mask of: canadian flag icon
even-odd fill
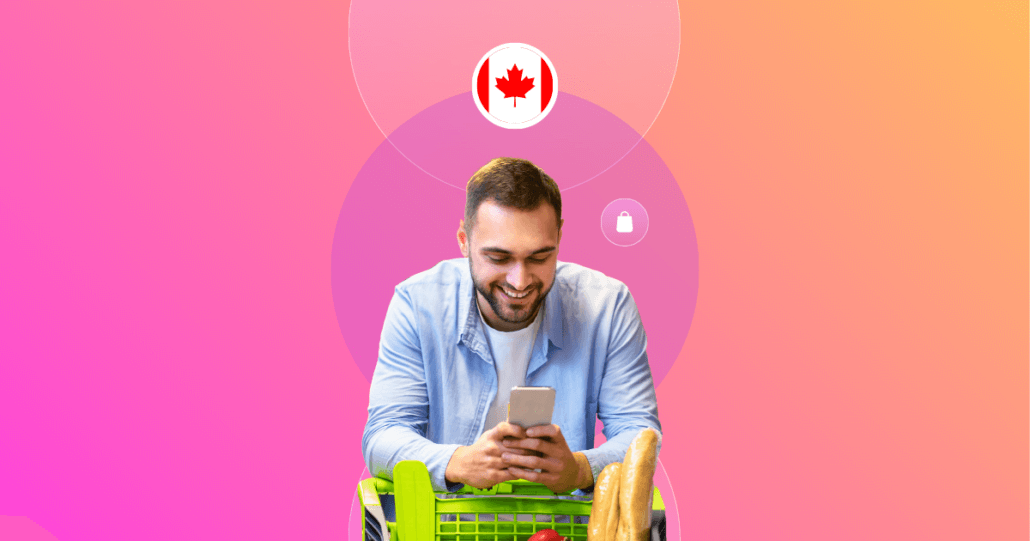
[[[554,107],[557,90],[557,78],[553,64],[541,51],[529,45],[518,43],[508,43],[496,47],[483,56],[475,70],[472,83],[473,94],[477,107],[486,118],[496,125],[506,128],[516,129],[529,127],[541,121]]]

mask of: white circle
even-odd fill
[[[473,72],[471,86],[473,100],[481,114],[495,125],[509,129],[520,129],[532,126],[544,119],[554,107],[558,93],[558,80],[555,66],[543,52],[536,48],[527,44],[519,43],[506,43],[493,48],[480,59]],[[505,122],[492,114],[481,104],[478,95],[478,80],[479,72],[486,60],[498,52],[513,47],[525,49],[541,58],[547,65],[551,72],[552,86],[551,96],[548,105],[537,115],[528,120],[518,123]]]

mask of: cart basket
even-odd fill
[[[556,494],[540,484],[521,480],[503,482],[489,489],[477,489],[467,486],[453,493],[433,491],[428,471],[423,463],[418,461],[402,461],[393,469],[394,482],[376,477],[359,482],[358,491],[363,511],[363,541],[524,541],[541,529],[553,529],[570,541],[586,541],[592,496],[576,496],[569,493]],[[659,491],[655,487],[652,510],[651,541],[666,541],[665,507]]]

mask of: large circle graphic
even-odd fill
[[[529,159],[549,173],[562,189],[564,228],[558,259],[590,267],[626,283],[636,301],[648,338],[648,357],[656,385],[662,381],[683,347],[695,309],[698,285],[698,258],[695,232],[684,196],[668,168],[649,144],[642,142],[620,162],[593,181],[572,190],[565,189],[575,165],[568,164],[568,148],[577,145],[576,125],[592,123],[599,139],[618,140],[633,132],[630,127],[596,105],[566,96],[567,132],[557,129],[547,138],[521,140],[509,145],[506,136],[519,130],[496,129],[483,133],[482,140],[463,148],[436,145],[434,126],[437,119],[465,103],[451,98],[420,113],[399,129],[414,143],[434,149],[433,159],[463,183],[486,162],[501,155]],[[369,381],[375,366],[382,325],[395,285],[445,259],[461,257],[455,236],[464,210],[464,191],[431,180],[387,142],[383,142],[366,162],[351,185],[341,209],[332,248],[331,277],[335,308],[342,335],[359,369]],[[611,245],[597,226],[598,218],[611,200],[623,197],[632,199],[647,207],[650,221],[648,236],[630,248]]]
[[[402,3],[373,0],[354,0],[350,5],[348,37],[350,61],[359,93],[375,123],[400,152],[431,176],[444,181],[446,173],[427,163],[410,142],[394,139],[395,132],[411,118],[432,105],[456,95],[469,93],[469,81],[482,55],[503,43],[525,43],[545,52],[560,76],[562,93],[553,112],[539,124],[520,131],[530,138],[548,125],[560,122],[556,115],[563,109],[565,93],[578,96],[602,107],[626,123],[634,137],[610,143],[611,149],[600,160],[580,166],[580,181],[590,180],[623,157],[646,133],[664,105],[676,73],[680,40],[680,20],[678,2],[668,0],[632,2],[605,0],[551,2],[536,0],[508,3],[449,0]],[[502,130],[481,116],[470,93],[463,104],[478,127]],[[449,140],[450,131],[437,137],[442,145],[459,145],[462,139]],[[573,135],[590,138],[590,126],[580,126]],[[454,122],[450,119],[441,119],[445,125]]]

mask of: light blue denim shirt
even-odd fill
[[[463,485],[445,482],[445,469],[456,448],[474,443],[483,431],[487,413],[497,391],[497,379],[490,348],[480,316],[467,258],[447,260],[398,284],[388,308],[369,396],[368,418],[362,441],[363,457],[372,475],[391,479],[394,466],[401,460],[419,460],[427,465],[434,489],[455,491]],[[660,433],[655,390],[646,353],[646,337],[635,302],[624,283],[576,264],[558,262],[553,287],[544,300],[543,320],[535,342],[526,375],[526,386],[549,386],[557,389],[553,423],[559,426],[572,452],[582,451],[589,461],[595,480],[605,465],[623,460],[629,444],[641,429],[651,427]],[[601,419],[606,442],[594,449],[595,420]]]

